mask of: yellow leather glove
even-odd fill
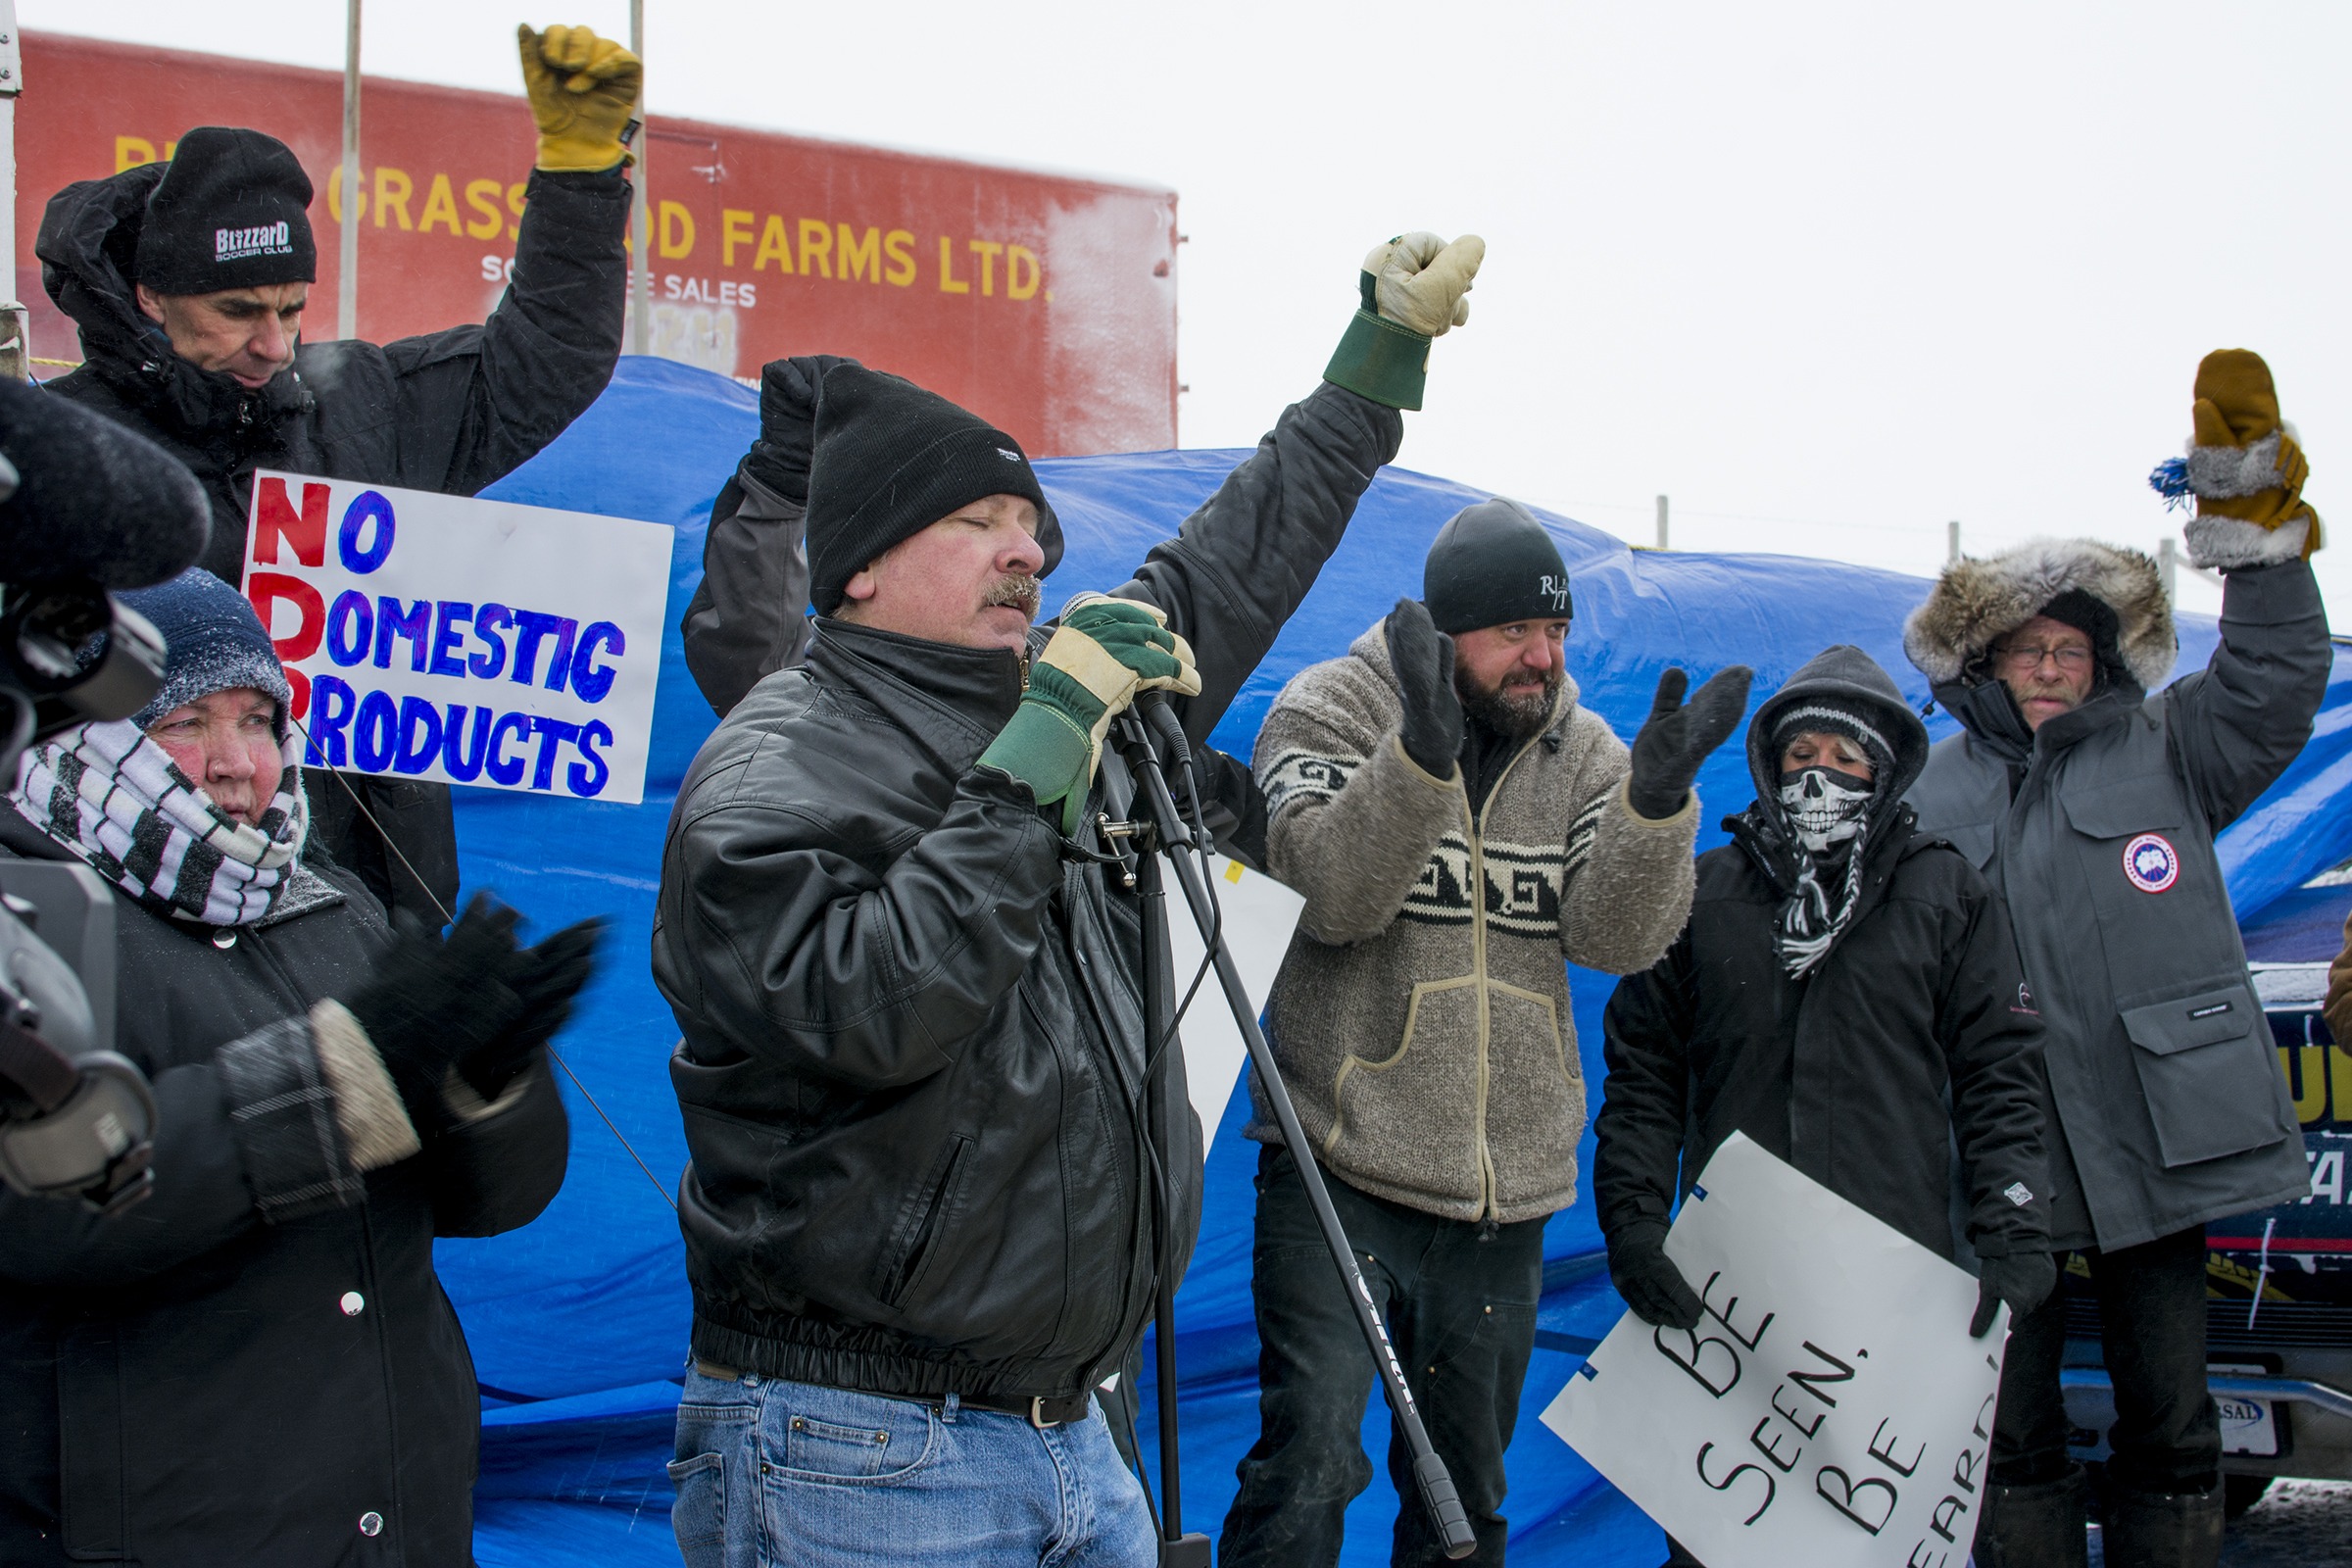
[[[1483,238],[1465,234],[1449,244],[1437,234],[1416,230],[1376,246],[1366,257],[1358,278],[1361,303],[1324,373],[1325,379],[1377,403],[1404,411],[1422,407],[1429,348],[1434,338],[1466,321],[1468,293],[1486,252]]]
[[[627,146],[636,129],[635,110],[642,88],[642,62],[627,49],[584,26],[550,25],[543,33],[521,24],[516,33],[523,80],[539,135],[536,168],[552,172],[604,172],[635,161]]]
[[[2321,519],[2300,494],[2310,467],[2292,431],[2283,421],[2268,364],[2250,350],[2216,350],[2201,362],[2195,381],[2191,440],[2186,459],[2187,487],[2197,498],[2197,514],[2184,530],[2192,564],[2212,569],[2267,564],[2310,556],[2322,543]]]

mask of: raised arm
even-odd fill
[[[2284,771],[2308,739],[2333,661],[2324,607],[2308,561],[2321,542],[2321,520],[2301,495],[2309,466],[2292,428],[2282,419],[2271,372],[2260,357],[2246,350],[2221,350],[2202,360],[2195,380],[2191,439],[2186,458],[2157,470],[2158,489],[2195,497],[2196,514],[2184,530],[2192,564],[2226,573],[2219,644],[2204,670],[2176,681],[2163,695],[2173,755],[2216,832],[2232,820]]]
[[[1200,695],[1174,704],[1189,735],[1198,743],[1208,735],[1315,581],[1378,468],[1394,458],[1401,439],[1400,410],[1420,408],[1430,341],[1467,318],[1466,297],[1484,255],[1484,241],[1467,234],[1448,245],[1434,234],[1412,233],[1374,248],[1359,274],[1360,305],[1318,388],[1285,412],[1254,452],[1180,528],[1177,536],[1154,547],[1119,596],[1145,598],[1159,606],[1198,652]]]

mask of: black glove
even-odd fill
[[[819,385],[824,374],[836,366],[858,363],[839,355],[797,356],[771,362],[762,368],[760,404],[761,431],[746,460],[754,475],[791,502],[807,503],[813,443],[813,427]]]
[[[504,982],[520,1004],[516,1021],[504,1033],[456,1062],[457,1070],[483,1101],[494,1101],[528,1064],[533,1054],[555,1036],[567,1020],[575,998],[595,971],[595,951],[607,928],[603,917],[591,917],[554,934],[536,947],[515,954]]]
[[[1611,1282],[1632,1312],[1650,1325],[1688,1330],[1697,1326],[1703,1311],[1701,1299],[1663,1250],[1668,1227],[1660,1221],[1644,1221],[1610,1233],[1606,1240]]]
[[[478,893],[444,941],[406,913],[396,919],[396,939],[368,981],[344,1003],[371,1042],[415,1118],[434,1105],[441,1083],[452,1064],[472,1054],[515,1025],[523,1004],[506,981],[515,962],[516,912]]]
[[[1454,648],[1451,638],[1437,631],[1426,607],[1419,601],[1400,598],[1383,625],[1386,644],[1403,710],[1400,743],[1407,756],[1427,772],[1443,780],[1452,777],[1463,741],[1463,709],[1454,688]]]
[[[2042,1304],[2057,1286],[2057,1268],[2055,1256],[2046,1252],[2027,1252],[2007,1256],[1981,1257],[1980,1298],[1969,1329],[1972,1337],[1983,1337],[1990,1330],[1998,1304],[2005,1299],[2011,1307],[2012,1325]]]
[[[1681,809],[1701,762],[1727,739],[1743,714],[1753,671],[1745,665],[1730,665],[1714,674],[1683,705],[1689,677],[1681,667],[1670,667],[1660,679],[1651,712],[1631,747],[1630,804],[1640,816],[1654,821],[1673,816]]]

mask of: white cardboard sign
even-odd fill
[[[1541,1419],[1710,1568],[1966,1568],[1983,1502],[2007,1307],[1983,1341],[1966,1332],[1979,1294],[1975,1279],[1737,1134],[1713,1155],[1672,1228],[1665,1250],[1705,1299],[1707,1312],[1696,1331],[1654,1329],[1628,1312]]]
[[[262,470],[255,475],[243,584],[288,670],[308,766],[633,804],[643,800],[672,540],[671,530],[642,521]]]

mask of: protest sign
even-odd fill
[[[1654,1329],[1628,1312],[1542,1416],[1546,1425],[1710,1568],[1965,1568],[1982,1507],[2007,1309],[1982,1341],[1967,1334],[1979,1290],[1971,1276],[1736,1134],[1709,1161],[1669,1234],[1665,1250],[1706,1303],[1697,1330]]]
[[[288,671],[308,766],[634,804],[641,801],[658,677],[672,530],[641,521],[261,470],[255,475],[243,584]]]

